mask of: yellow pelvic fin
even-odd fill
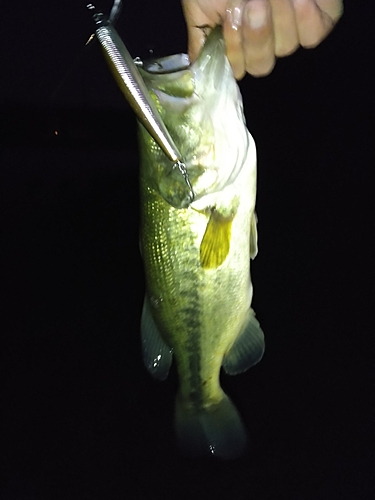
[[[219,213],[215,208],[213,208],[200,247],[200,260],[201,266],[205,269],[214,269],[221,265],[225,260],[229,252],[230,246],[231,233],[232,223],[234,215],[224,216]]]

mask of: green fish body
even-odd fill
[[[179,378],[179,390],[176,400],[175,426],[179,445],[187,455],[211,454],[223,458],[235,458],[244,452],[247,435],[236,409],[221,388],[219,379],[221,367],[229,374],[241,373],[260,360],[264,351],[264,337],[251,306],[252,286],[250,275],[250,259],[257,254],[257,235],[255,209],[256,187],[256,151],[254,142],[245,125],[240,94],[227,59],[220,27],[211,32],[197,61],[190,66],[177,67],[188,56],[172,56],[143,67],[142,76],[172,137],[183,156],[189,181],[195,196],[193,203],[188,202],[189,186],[181,172],[174,167],[144,128],[139,129],[141,162],[140,184],[141,196],[141,230],[140,243],[146,278],[146,293],[141,322],[141,329],[144,363],[155,378],[165,379],[174,356]]]

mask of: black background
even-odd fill
[[[174,369],[165,383],[154,382],[142,366],[139,337],[139,320],[144,291],[144,278],[138,248],[138,158],[135,120],[108,71],[97,46],[83,47],[93,28],[83,1],[2,3],[1,94],[1,166],[2,286],[1,343],[2,391],[1,498],[5,500],[64,499],[139,499],[196,498],[274,500],[373,499],[373,369],[374,229],[371,198],[372,184],[374,116],[372,34],[375,14],[371,2],[347,1],[345,14],[332,35],[314,51],[302,50],[279,62],[270,77],[259,79],[248,76],[240,83],[248,125],[258,146],[258,182],[259,254],[253,264],[254,306],[266,336],[267,347],[263,362],[245,374],[236,377],[222,376],[222,384],[238,407],[250,432],[250,449],[244,458],[231,462],[182,458],[176,450],[173,433],[173,405],[178,383]],[[178,1],[153,2],[142,0],[125,9],[116,26],[133,56],[165,55],[186,50],[186,30]]]

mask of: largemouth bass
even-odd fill
[[[190,66],[186,55],[174,56],[143,65],[140,72],[163,120],[185,161],[186,170],[182,172],[175,168],[145,129],[140,125],[139,136],[141,160],[140,184],[141,198],[141,230],[140,243],[146,278],[146,292],[141,321],[141,333],[144,362],[151,374],[158,379],[166,379],[174,356],[179,378],[179,387],[175,410],[175,424],[179,446],[188,455],[212,454],[222,458],[235,458],[244,452],[246,440],[246,432],[237,410],[221,388],[219,380],[221,365],[228,374],[240,374],[259,361],[264,353],[264,337],[251,305],[253,291],[250,275],[250,259],[257,255],[257,233],[255,209],[256,189],[256,150],[254,142],[245,125],[241,96],[227,59],[221,27],[216,27],[210,34],[196,62]],[[193,190],[194,200],[188,197]]]

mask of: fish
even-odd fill
[[[261,360],[265,346],[263,332],[251,306],[253,290],[250,274],[250,262],[258,252],[257,220],[255,211],[256,193],[256,147],[245,122],[241,95],[228,61],[221,26],[211,29],[196,61],[192,65],[185,54],[171,56],[140,65],[139,71],[166,127],[184,159],[185,171],[181,171],[173,165],[145,128],[139,125],[141,227],[140,232],[140,248],[145,272],[146,290],[141,318],[141,340],[144,365],[155,379],[165,380],[174,359],[180,384],[175,403],[175,430],[179,447],[186,456],[212,456],[222,459],[235,459],[244,454],[247,447],[247,431],[238,411],[220,385],[221,367],[229,375],[242,373]]]

